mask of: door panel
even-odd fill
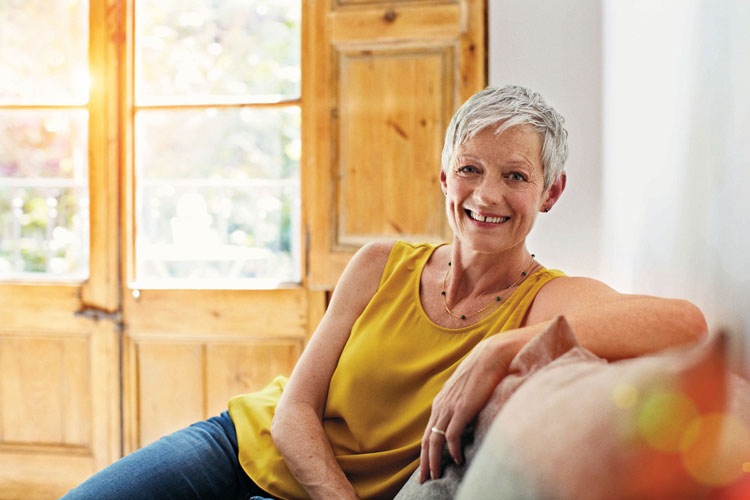
[[[262,389],[276,374],[289,374],[303,347],[303,340],[244,341],[236,339],[176,340],[170,342],[166,336],[156,341],[143,337],[129,341],[135,367],[136,399],[137,436],[129,444],[134,449],[145,445],[169,433],[198,421],[215,416],[227,409],[227,402],[233,396]]]
[[[235,395],[262,389],[269,381],[272,374],[282,374],[289,375],[303,348],[303,340],[280,339],[276,340],[247,342],[219,342],[205,346],[205,365],[206,383],[205,405],[208,415],[215,415],[226,409],[227,401]]]
[[[2,424],[0,435],[4,441],[19,444],[59,445],[85,448],[90,446],[91,438],[79,422],[91,422],[91,402],[90,395],[86,388],[90,386],[90,335],[42,335],[38,334],[18,335],[7,334],[0,336],[0,365],[4,368],[0,375],[0,389],[4,397],[1,403],[0,420]]]
[[[404,3],[398,6],[392,7],[388,4],[370,4],[364,9],[335,8],[329,19],[331,23],[331,41],[336,42],[349,42],[359,40],[385,41],[391,39],[399,39],[406,40],[436,38],[451,39],[455,40],[461,33],[461,4],[466,5],[479,2],[464,1],[451,3],[439,1],[430,1],[417,4]]]
[[[212,417],[226,410],[228,401],[233,396],[262,389],[277,374],[289,375],[311,332],[317,324],[325,304],[321,293],[309,293],[300,288],[281,290],[140,290],[136,300],[131,292],[126,295],[124,315],[130,319],[124,339],[123,365],[125,440],[126,453],[196,421]]]
[[[440,146],[453,101],[452,47],[435,46],[366,46],[337,49],[338,99],[336,129],[333,147],[339,154],[336,163],[338,172],[334,179],[337,195],[334,210],[337,228],[334,249],[339,250],[352,250],[373,239],[388,237],[405,237],[430,241],[441,241],[447,237],[449,231],[444,214],[443,199],[439,185]]]
[[[0,499],[45,499],[56,498],[120,455],[119,430],[119,394],[118,331],[111,321],[94,320],[74,313],[82,308],[77,286],[5,285],[0,287],[0,303],[2,307],[2,321],[0,325]]]
[[[203,388],[203,346],[199,344],[155,343],[144,342],[135,344],[137,366],[139,417],[140,421],[138,447],[145,445],[170,432],[188,425],[204,418]]]
[[[260,336],[296,334],[307,329],[307,295],[301,288],[268,290],[136,290],[138,298],[134,298],[132,289],[128,288],[123,295],[124,314],[128,316],[127,329],[129,335],[168,333],[192,338],[205,336],[205,334],[256,337]]]
[[[303,181],[310,246],[308,285],[313,288],[331,289],[354,252],[366,242],[386,237],[420,241],[446,240],[449,236],[438,179],[444,132],[453,113],[462,102],[485,85],[485,2],[481,0],[380,2],[376,1],[341,0],[309,3],[303,25],[303,61],[303,149]]]

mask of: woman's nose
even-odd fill
[[[499,203],[503,197],[503,185],[500,181],[486,177],[477,187],[474,192],[474,198],[479,202],[485,205],[491,205]]]

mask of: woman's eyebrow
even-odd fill
[[[534,167],[534,163],[526,158],[521,157],[519,158],[513,158],[506,161],[501,164],[504,166],[519,166]]]
[[[460,155],[460,154],[456,156],[456,163],[458,167],[461,164],[465,165],[468,164],[472,164],[472,165],[485,167],[486,165],[484,161],[479,158],[469,155]]]
[[[511,160],[506,162],[502,165],[509,166],[524,166],[529,167],[534,165],[531,162],[523,160]]]
[[[533,163],[525,158],[513,158],[501,163],[496,163],[492,161],[486,162],[480,158],[469,153],[459,153],[456,157],[457,161],[462,162],[468,161],[483,165],[486,163],[493,164],[503,167],[512,167],[523,166],[528,168],[532,168],[534,167]]]

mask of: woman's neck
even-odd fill
[[[524,245],[513,248],[497,253],[485,253],[466,248],[457,241],[450,248],[448,260],[451,264],[445,263],[446,275],[444,279],[445,285],[446,297],[452,304],[468,299],[501,293],[526,278],[523,273],[533,272],[538,267]]]

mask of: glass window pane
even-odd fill
[[[215,102],[223,97],[274,98],[299,96],[300,76],[300,34],[301,0],[163,0],[158,2],[142,2],[136,4],[136,103],[140,105],[170,102]]]
[[[43,178],[75,180],[82,183],[87,183],[87,141],[88,113],[84,110],[0,110],[0,178],[29,179]]]
[[[87,112],[82,110],[9,110],[0,112],[0,278],[56,277],[78,279],[84,279],[88,272],[89,239],[87,133]]]
[[[136,114],[136,228],[136,270],[139,286],[147,286],[151,280],[190,279],[190,286],[229,286],[227,280],[254,280],[256,286],[273,286],[279,283],[299,281],[299,197],[300,113],[297,107],[260,109],[254,108],[166,111],[146,110]]]
[[[88,62],[88,0],[17,0],[0,2],[0,104],[84,104],[88,101],[89,85]]]

